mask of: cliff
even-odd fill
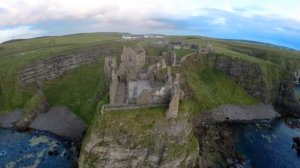
[[[98,61],[101,57],[102,59],[106,56],[116,55],[117,51],[114,47],[107,45],[105,46],[100,46],[92,48],[77,50],[71,52],[66,54],[57,55],[43,59],[31,64],[29,64],[21,68],[19,75],[21,82],[25,84],[39,84],[44,81],[54,79],[60,76],[65,72],[76,68],[83,64],[89,64]]]
[[[260,62],[250,61],[244,59],[231,57],[222,54],[213,53],[206,55],[195,55],[189,58],[189,60],[185,62],[185,66],[189,66],[193,65],[197,66],[201,69],[209,68],[215,70],[220,71],[231,77],[237,84],[246,90],[248,94],[252,96],[257,98],[263,102],[267,104],[272,103],[278,111],[284,114],[288,113],[295,115],[300,115],[300,109],[299,102],[295,99],[293,84],[292,75],[289,71],[278,65],[264,61]]]
[[[80,167],[114,167],[112,168],[124,167],[178,167],[182,168],[187,167],[195,167],[198,163],[198,148],[197,141],[193,134],[193,127],[190,118],[187,113],[181,115],[178,119],[167,121],[164,116],[165,108],[154,108],[152,109],[143,109],[142,111],[134,110],[109,112],[95,118],[83,144],[79,164]]]

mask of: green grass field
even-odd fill
[[[189,49],[182,49],[178,50],[175,50],[176,54],[177,57],[180,58],[181,58],[189,54],[195,52],[193,50]]]
[[[181,41],[185,43],[190,43],[197,44],[202,47],[206,46],[210,43],[213,48],[213,52],[218,53],[222,53],[228,56],[242,59],[258,63],[263,63],[276,64],[280,66],[288,67],[291,69],[295,69],[300,68],[300,52],[281,47],[277,47],[269,45],[265,45],[258,43],[254,43],[229,40],[225,40],[205,37],[197,36],[170,36],[167,38],[171,41]]]

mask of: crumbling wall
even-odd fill
[[[137,99],[136,103],[139,105],[144,105],[153,103],[152,102],[152,92],[148,90],[143,90],[142,92]]]
[[[163,51],[162,56],[165,60],[167,65],[169,66],[176,65],[177,58],[176,56],[176,52],[172,50],[171,51],[169,50],[164,52]]]
[[[115,98],[116,94],[119,81],[118,77],[115,71],[113,71],[112,74],[112,80],[111,82],[109,96],[110,94],[109,98],[110,96],[110,104],[115,104]]]
[[[175,93],[172,97],[171,102],[170,100],[169,108],[166,113],[166,119],[173,119],[177,118],[179,106],[180,95],[179,93]]]
[[[171,98],[171,90],[172,86],[170,85],[166,85],[161,87],[152,88],[152,93],[153,103],[156,104],[165,103],[169,103]]]
[[[126,104],[118,105],[117,104],[113,105],[109,104],[110,105],[103,105],[101,111],[102,115],[103,114],[106,112],[118,111],[129,110],[143,109],[148,108],[164,107],[168,107],[168,104],[153,104],[139,105],[133,104],[135,105],[130,104]],[[141,111],[142,113],[142,110]]]
[[[110,57],[105,57],[104,72],[106,78],[111,78],[112,76],[112,71],[115,70],[116,70],[117,65],[116,61],[116,57],[108,56]]]
[[[105,56],[116,55],[116,50],[112,48],[101,46],[101,48],[93,48],[75,51],[68,54],[63,55],[59,55],[47,58],[31,64],[27,65],[20,70],[19,76],[22,83],[27,84],[35,83],[39,84],[44,81],[53,79],[58,77],[65,72],[73,69],[83,64],[87,64],[92,63],[97,61]]]
[[[180,78],[180,74],[178,73],[176,73],[176,77],[173,84],[172,91],[172,96],[171,100],[169,104],[169,107],[166,113],[166,119],[173,119],[177,118],[179,107],[180,100],[182,92],[182,90],[180,88],[180,84],[179,84],[181,79]]]

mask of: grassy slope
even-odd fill
[[[66,105],[81,118],[88,124],[92,121],[94,114],[96,111],[96,107],[99,101],[105,102],[107,103],[108,99],[108,95],[107,88],[105,88],[105,84],[103,68],[103,61],[100,63],[88,65],[84,65],[78,68],[73,71],[67,73],[62,77],[45,83],[45,92],[46,96],[52,105]]]
[[[194,36],[182,37],[184,36],[171,36],[168,40],[177,41],[182,41],[188,43],[192,43],[197,44],[200,46],[206,46],[210,43],[212,44],[214,52],[222,53],[228,56],[239,58],[253,62],[260,63],[264,63],[275,64],[291,68],[291,69],[300,68],[300,51],[291,50],[284,48],[280,48],[264,45],[259,45],[259,44],[229,41],[218,39],[204,37]]]
[[[254,104],[259,101],[248,95],[246,91],[236,84],[231,78],[227,76],[223,73],[219,71],[206,68],[199,68],[198,66],[188,65],[183,69],[184,75],[190,88],[194,91],[194,97],[192,100],[184,101],[181,107],[183,111],[190,111],[194,113],[199,112],[225,104]]]
[[[273,76],[281,76],[282,75],[280,68],[284,68],[290,70],[300,68],[300,52],[283,48],[278,48],[270,46],[246,43],[242,43],[229,41],[210,38],[194,36],[185,37],[179,36],[171,36],[168,40],[175,41],[180,41],[197,44],[200,46],[206,46],[210,43],[212,44],[214,52],[223,54],[230,57],[237,58],[256,63],[262,66],[266,76],[266,82],[270,87],[272,78],[277,78]],[[195,100],[186,101],[182,103],[182,110],[200,111],[220,105],[229,103],[238,104],[251,104],[258,101],[252,98],[230,78],[220,72],[215,71],[203,68],[203,65],[188,65],[181,71],[183,71],[190,86],[195,93]]]
[[[84,48],[95,45],[111,42],[116,40],[120,40],[120,35],[116,34],[98,33],[92,33],[90,34],[82,34],[65,36],[55,37],[47,37],[27,40],[8,43],[0,45],[0,91],[0,113],[6,112],[15,108],[22,108],[25,102],[31,98],[35,91],[35,88],[22,87],[18,79],[18,69],[25,64],[29,63],[48,57],[56,55],[62,53],[68,52],[75,49]],[[89,83],[91,78],[87,78],[85,83]],[[86,76],[95,75],[92,73],[87,73]],[[70,86],[70,88],[79,86],[75,86]],[[59,98],[56,100],[60,100]]]
[[[193,52],[193,50],[189,49],[181,49],[179,50],[175,50],[176,54],[176,56],[180,58],[185,56],[186,55],[187,55]]]

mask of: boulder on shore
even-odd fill
[[[66,107],[52,107],[47,113],[39,114],[33,121],[30,125],[29,128],[40,130],[48,131],[64,137],[70,138],[76,142],[81,142],[84,136],[84,134],[87,128],[84,122],[79,119],[75,114]]]

